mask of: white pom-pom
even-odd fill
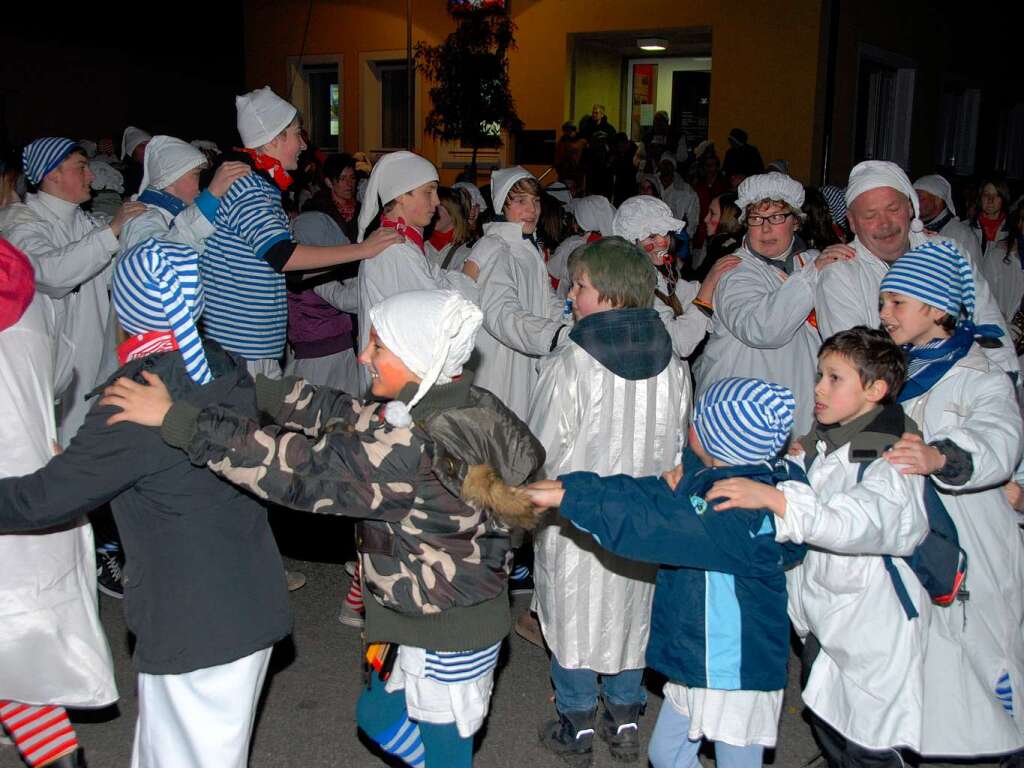
[[[914,218],[911,223],[910,230],[916,233],[920,233],[924,231],[924,225],[920,219]]]
[[[385,420],[394,427],[407,428],[414,423],[408,408],[405,403],[396,400],[387,403],[384,410]]]

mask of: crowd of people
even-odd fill
[[[646,669],[667,681],[646,757],[655,768],[696,768],[701,741],[711,741],[724,768],[756,768],[776,742],[793,634],[801,651],[802,699],[828,766],[902,766],[905,757],[1019,760],[1024,751],[1024,569],[1020,353],[1024,353],[1024,206],[1000,177],[985,178],[961,220],[949,181],[935,173],[912,182],[896,164],[870,160],[855,165],[845,186],[804,187],[779,159],[766,166],[744,130],[733,129],[724,159],[707,140],[690,149],[661,112],[638,144],[612,128],[599,104],[584,122],[564,125],[549,186],[518,165],[441,187],[436,166],[413,152],[327,156],[309,148],[296,108],[265,87],[236,98],[239,150],[127,128],[117,160],[111,143],[36,138],[0,174],[0,357],[5,455],[0,461],[0,723],[28,766],[85,766],[85,756],[65,708],[99,708],[118,700],[110,651],[97,614],[97,587],[122,600],[134,647],[139,707],[131,765],[244,767],[272,647],[293,629],[287,591],[302,587],[302,573],[285,571],[268,519],[269,506],[354,519],[356,556],[339,599],[340,621],[363,632],[367,675],[356,706],[358,727],[380,752],[411,766],[465,768],[487,717],[501,646],[513,627],[510,594],[533,593],[514,630],[549,651],[554,712],[539,723],[539,742],[568,766],[590,766],[598,737],[619,762],[640,761]]]

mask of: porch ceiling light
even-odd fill
[[[637,40],[638,46],[645,51],[665,51],[668,46],[668,40],[661,38],[641,38]]]

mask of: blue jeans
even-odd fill
[[[648,757],[653,768],[700,768],[697,756],[702,740],[691,741],[688,737],[690,719],[676,710],[669,701],[664,700],[648,749]],[[741,747],[730,745],[723,742],[715,742],[716,768],[760,768],[763,760],[763,747],[759,745],[752,745]]]
[[[561,666],[552,653],[550,670],[551,678],[555,688],[556,706],[559,712],[577,712],[588,711],[595,708],[599,693],[599,676],[601,692],[607,702],[618,705],[630,705],[645,703],[645,692],[642,685],[643,669],[628,670],[612,675],[601,675],[589,669],[567,669]]]

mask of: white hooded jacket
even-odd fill
[[[811,545],[801,565],[786,573],[790,619],[801,640],[813,633],[821,646],[802,694],[805,704],[829,725],[859,745],[873,750],[901,746],[919,750],[922,740],[924,696],[923,658],[932,608],[928,594],[900,556],[909,555],[928,532],[928,520],[922,501],[922,478],[906,475],[882,458],[868,464],[862,481],[858,481],[859,465],[850,461],[850,443],[825,456],[825,442],[817,443],[818,454],[808,472],[809,486],[788,481],[779,485],[787,503],[785,518],[776,518],[776,539]],[[920,615],[912,620],[906,616],[881,556],[889,553]]]
[[[924,730],[920,752],[925,755],[964,757],[1003,754],[1024,748],[1024,569],[1024,548],[1016,516],[1000,487],[1013,476],[1021,454],[1022,422],[1011,381],[977,344],[926,393],[903,404],[905,411],[920,425],[926,443],[947,438],[971,455],[974,470],[965,485],[949,486],[936,479],[942,501],[957,526],[960,543],[970,558],[965,585],[970,594],[969,600],[932,613],[925,662]],[[1004,709],[995,688],[1011,689],[1013,715]]]

